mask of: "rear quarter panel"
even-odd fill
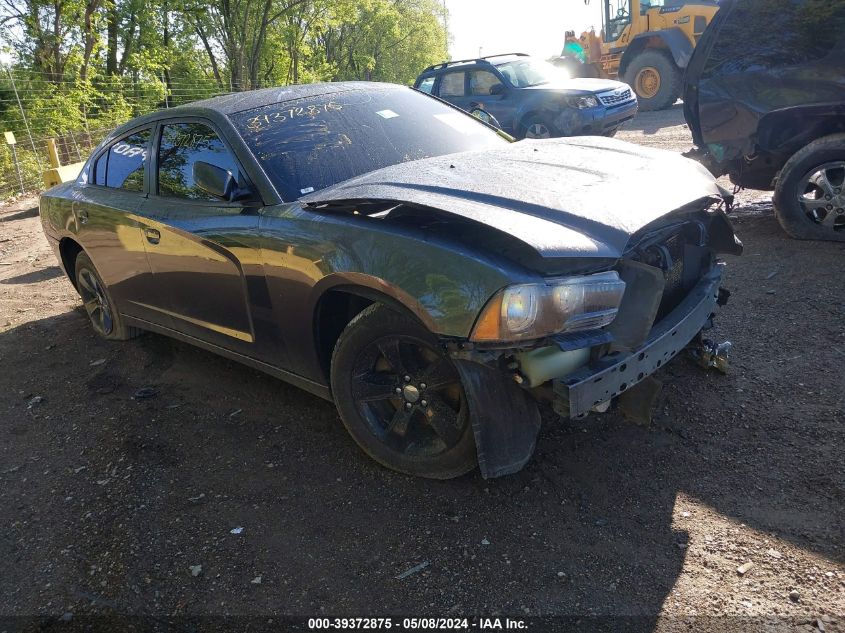
[[[39,196],[39,213],[42,227],[58,264],[70,278],[73,272],[66,270],[59,248],[60,241],[63,235],[75,230],[75,220],[73,216],[71,199],[66,195],[73,183],[65,183],[47,190]]]

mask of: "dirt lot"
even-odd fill
[[[841,271],[845,245],[791,241],[779,230],[766,194],[742,192],[735,222],[747,252],[729,260],[726,287],[734,294],[719,318],[717,337],[735,343],[730,375],[709,374],[680,357],[657,375],[665,384],[653,428],[632,427],[613,412],[570,425],[547,414],[536,457],[517,475],[486,482],[476,473],[445,483],[408,478],[382,469],[362,454],[348,437],[331,405],[281,382],[204,352],[153,334],[122,345],[99,341],[88,326],[78,298],[55,264],[30,198],[0,211],[0,616],[38,615],[82,619],[88,614],[173,615],[285,615],[510,615],[631,616],[611,623],[649,630],[712,628],[845,631],[845,287]],[[691,144],[679,110],[642,115],[621,138],[681,151]],[[133,395],[150,385],[158,394],[144,400]],[[403,578],[396,577],[424,562],[428,566]],[[746,561],[754,566],[742,576],[736,569]]]

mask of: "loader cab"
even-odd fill
[[[611,43],[619,41],[624,32],[632,23],[632,11],[639,13],[640,0],[604,0],[602,9],[603,11],[603,41],[606,43]]]

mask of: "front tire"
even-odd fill
[[[520,125],[521,137],[529,139],[545,139],[560,136],[560,133],[548,117],[538,114],[534,114],[526,118]]]
[[[682,72],[667,53],[656,50],[646,50],[635,57],[629,64],[625,74],[625,80],[633,89],[638,96],[639,111],[652,111],[665,109],[673,105],[680,95],[681,88]]]
[[[75,262],[75,284],[94,331],[104,339],[119,341],[126,340],[136,337],[142,333],[140,329],[128,326],[124,322],[107,288],[88,255],[84,252],[80,252],[77,256]]]
[[[776,217],[784,230],[793,238],[845,241],[845,134],[835,134],[815,140],[797,152],[786,162],[777,179],[773,200]]]
[[[374,304],[363,311],[350,322],[337,341],[331,362],[331,387],[340,416],[350,435],[365,452],[382,465],[403,473],[436,479],[454,478],[473,470],[477,464],[474,438],[466,396],[456,368],[433,334],[415,320],[381,304]]]

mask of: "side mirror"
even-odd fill
[[[505,86],[501,83],[497,83],[492,86],[489,90],[490,95],[503,95],[505,92]]]
[[[232,195],[238,186],[232,172],[203,161],[196,161],[193,165],[192,172],[194,181],[196,186],[215,197],[228,201],[232,199]]]

